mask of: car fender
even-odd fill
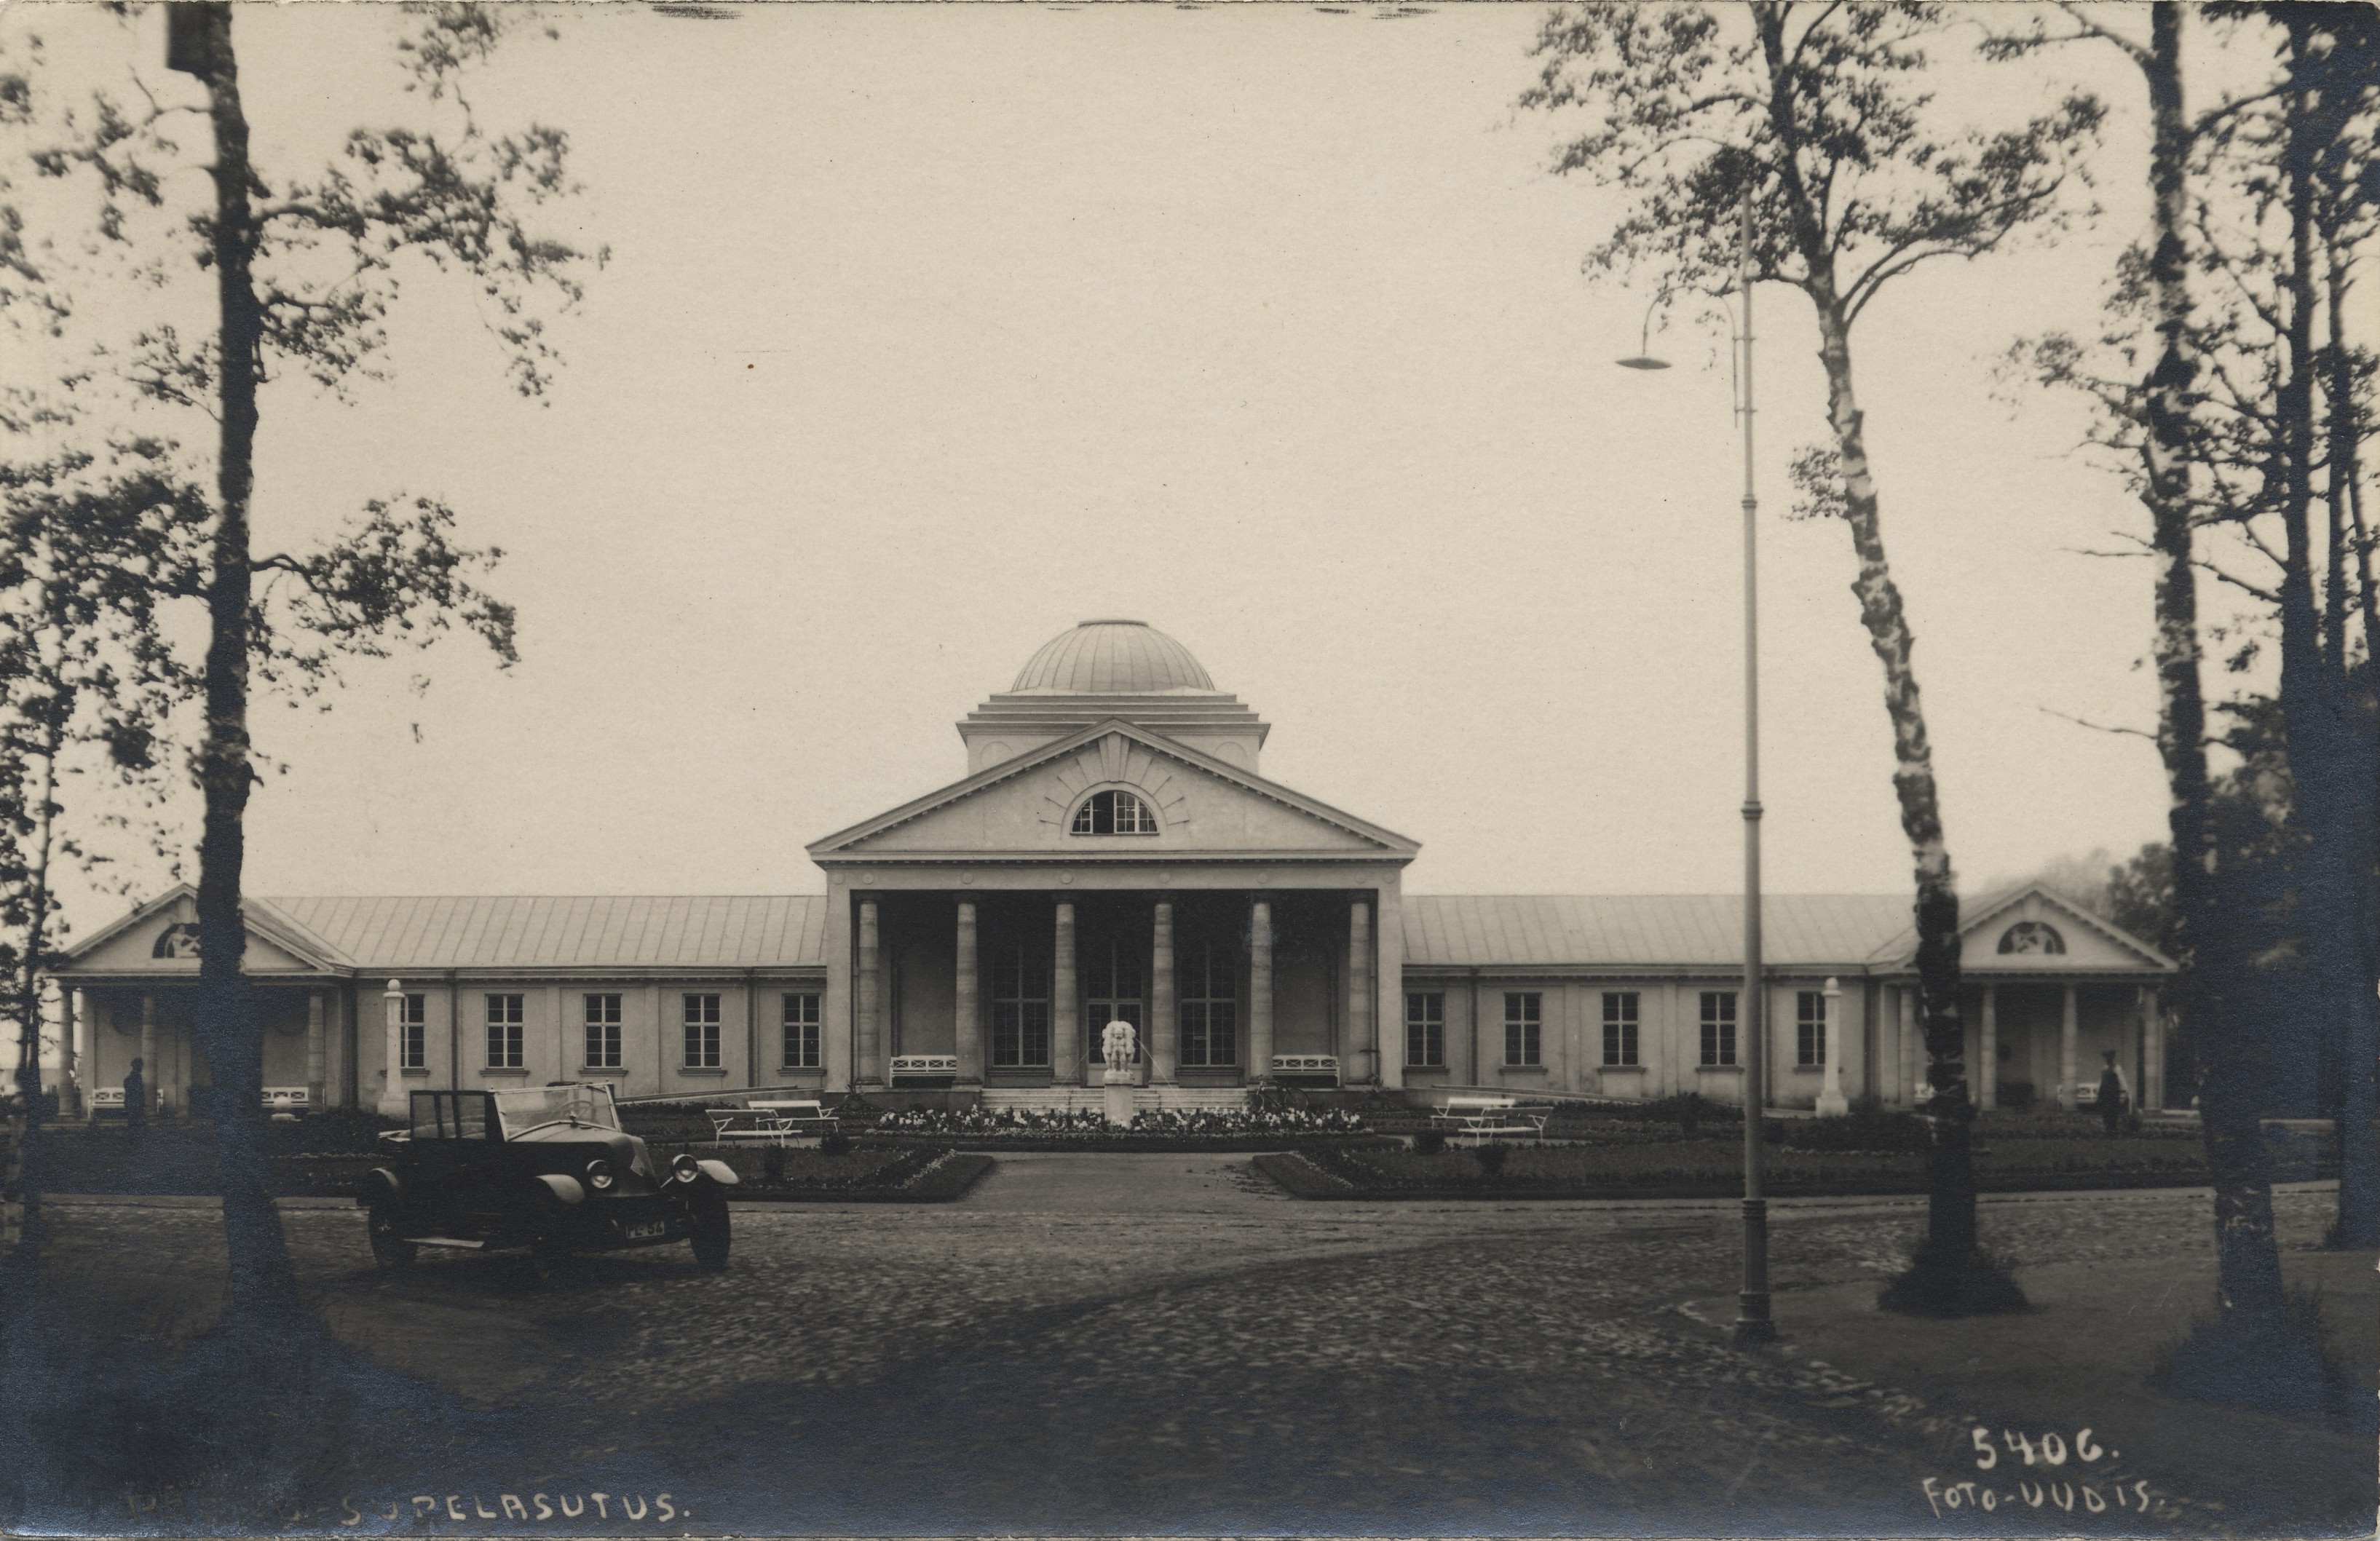
[[[395,1172],[385,1168],[375,1168],[369,1172],[358,1186],[357,1199],[358,1206],[368,1207],[377,1204],[395,1205],[402,1200],[402,1184]]]
[[[740,1179],[733,1168],[725,1162],[717,1159],[698,1158],[698,1165],[704,1173],[713,1181],[722,1185],[738,1185]]]
[[[566,1205],[575,1205],[583,1201],[586,1195],[584,1187],[576,1178],[561,1174],[540,1174],[537,1179],[561,1202]]]

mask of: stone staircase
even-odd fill
[[[1014,1110],[1020,1112],[1101,1111],[1104,1108],[1104,1087],[1053,1086],[1045,1088],[986,1088],[981,1095],[981,1107],[987,1110]],[[1148,1086],[1133,1088],[1133,1105],[1135,1112],[1165,1110],[1237,1111],[1248,1106],[1246,1090],[1235,1087]]]

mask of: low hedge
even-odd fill
[[[1317,1146],[1293,1158],[1342,1186],[1335,1191],[1281,1178],[1281,1162],[1267,1161],[1263,1168],[1301,1196],[1426,1197],[1607,1197],[1658,1195],[1726,1196],[1741,1190],[1741,1147],[1738,1141],[1714,1138],[1537,1147],[1512,1146],[1425,1154],[1397,1147]],[[1974,1148],[1977,1183],[1982,1191],[2205,1184],[2209,1180],[2201,1145],[2156,1136],[2124,1138],[2054,1135],[2013,1141],[1980,1140]],[[1779,1195],[1923,1193],[1927,1183],[1924,1157],[1920,1152],[1787,1147],[1770,1151],[1764,1165],[1769,1189]],[[2302,1140],[2275,1147],[2272,1177],[2278,1182],[2336,1177],[2337,1159],[2330,1143]]]

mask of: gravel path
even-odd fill
[[[392,1483],[490,1494],[570,1484],[668,1486],[698,1529],[913,1532],[1750,1533],[1824,1527],[1909,1535],[1968,1529],[1927,1514],[1914,1475],[1940,1468],[1946,1431],[1910,1401],[1781,1356],[1741,1356],[1679,1304],[1728,1289],[1738,1265],[1735,1211],[1726,1203],[1315,1204],[1291,1200],[1236,1157],[1051,1155],[1009,1158],[958,1205],[743,1207],[730,1271],[700,1275],[682,1249],[584,1259],[559,1288],[534,1289],[512,1256],[441,1258],[397,1276],[372,1271],[354,1210],[298,1208],[285,1223],[317,1309],[344,1341],[526,1434],[492,1454],[463,1446],[389,1457]],[[170,1345],[207,1326],[220,1287],[217,1220],[206,1209],[95,1206],[64,1210],[51,1278],[75,1278],[124,1329]],[[2207,1200],[2193,1192],[1987,1197],[1986,1243],[2026,1264],[2205,1256]],[[1923,1216],[1918,1200],[1808,1201],[1776,1207],[1771,1268],[1779,1292],[1886,1275]],[[2319,1191],[2281,1197],[2286,1242],[2311,1244],[2334,1200]],[[2003,1515],[1985,1530],[2049,1528]],[[2141,1530],[2132,1515],[2094,1530]]]

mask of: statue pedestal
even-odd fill
[[[1106,1122],[1111,1126],[1125,1127],[1131,1123],[1134,1113],[1134,1078],[1131,1072],[1111,1069],[1103,1073],[1104,1110]]]

